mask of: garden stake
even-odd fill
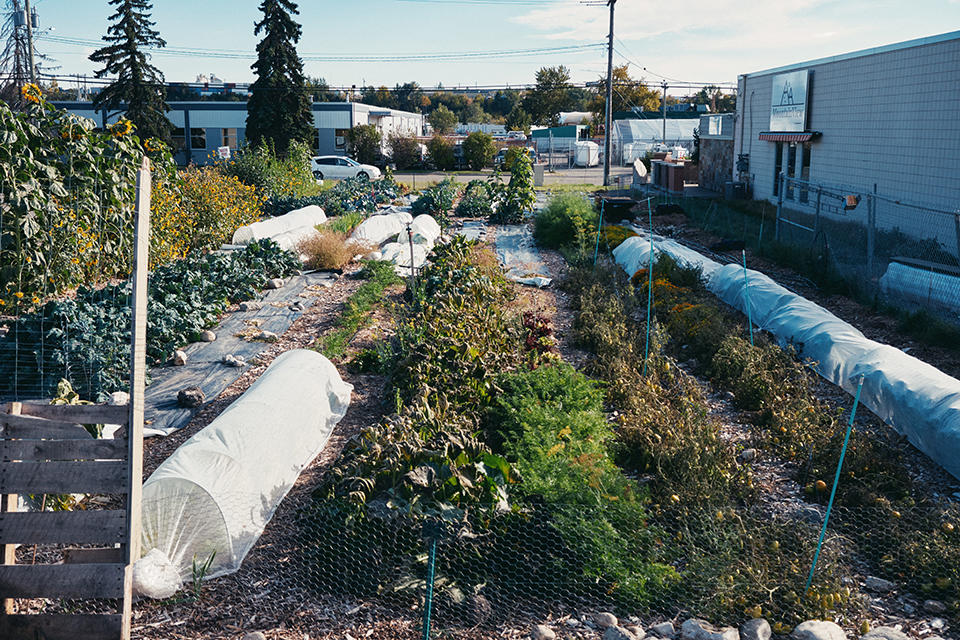
[[[745,304],[747,309],[749,333],[751,347],[753,347],[754,343],[752,323],[752,312],[749,295],[749,287],[745,254],[745,250],[742,250],[743,265],[744,271],[744,286]]]
[[[593,264],[596,265],[598,255],[598,251],[601,232],[603,219],[604,200],[601,198],[601,206],[600,215],[598,223],[598,229]]]
[[[432,536],[431,542],[428,565],[427,590],[425,602],[425,608],[423,632],[423,640],[429,640],[431,631],[431,620],[434,582],[436,551],[436,536]]]
[[[410,270],[411,290],[413,299],[416,300],[416,280],[414,262],[414,253],[411,224],[407,223],[407,230],[410,252]]]
[[[648,212],[648,216],[650,231],[650,244],[648,274],[648,300],[646,326],[645,354],[642,375],[646,375],[648,357],[649,353],[650,329],[651,318],[652,298],[653,266],[654,248],[651,199],[647,198]]]
[[[852,409],[840,455],[830,496],[814,558],[806,584],[805,593],[809,591],[812,581],[816,565],[820,554],[833,504],[844,459],[852,429],[861,393],[864,378],[861,374],[858,385]]]

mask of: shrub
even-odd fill
[[[439,134],[444,134],[453,130],[457,123],[457,116],[444,105],[442,104],[427,116],[428,121],[435,131]]]
[[[592,203],[580,194],[560,194],[553,197],[544,209],[538,212],[534,222],[534,237],[539,244],[545,247],[557,249],[564,247],[582,248],[588,245],[591,231],[597,227],[598,215]]]
[[[445,171],[453,169],[454,165],[454,152],[453,145],[443,137],[437,135],[430,140],[427,146],[428,157],[433,166],[438,170]]]
[[[353,241],[348,241],[346,233],[333,230],[324,229],[300,242],[297,248],[300,253],[306,257],[305,264],[309,269],[326,270],[340,270],[352,261],[356,255],[368,252],[370,247]]]
[[[477,179],[469,182],[464,191],[464,195],[456,209],[456,214],[461,217],[489,217],[493,212],[494,193],[495,189],[492,184],[486,181]]]
[[[145,154],[151,156],[156,180],[168,180],[174,169],[167,147],[151,139],[142,143],[132,132],[132,124],[123,119],[104,133],[94,131],[94,123],[46,103],[35,84],[25,89],[26,106],[23,112],[13,112],[6,104],[0,103],[0,180],[3,184],[0,223],[0,307],[5,312],[40,304],[42,298],[62,292],[85,282],[97,282],[125,276],[129,272],[134,238],[132,209],[135,197],[136,173]]]
[[[462,144],[464,158],[470,168],[479,171],[489,164],[497,152],[492,136],[480,131],[470,133]]]
[[[412,205],[411,211],[414,216],[425,214],[432,216],[443,229],[449,225],[449,214],[460,189],[452,179],[448,178],[424,190],[421,195]]]
[[[237,228],[256,222],[260,218],[263,199],[254,187],[245,184],[235,177],[225,175],[210,166],[201,168],[191,167],[179,172],[181,196],[181,221],[189,230],[188,251],[216,248],[230,239]]]
[[[347,132],[347,153],[358,162],[368,164],[376,164],[380,162],[382,157],[381,147],[382,135],[375,125],[355,125]]]
[[[302,142],[295,141],[290,144],[287,156],[283,159],[277,156],[271,146],[265,144],[254,147],[245,147],[237,151],[231,159],[216,163],[227,175],[235,176],[244,183],[255,187],[267,197],[298,197],[310,195],[317,189],[316,181],[313,177],[310,166],[311,149]]]
[[[421,148],[418,139],[414,136],[406,136],[399,134],[393,134],[388,138],[388,143],[391,149],[391,157],[393,162],[398,170],[404,170],[416,167],[422,163]]]
[[[519,224],[527,213],[532,212],[536,199],[533,184],[533,175],[531,162],[525,152],[514,156],[510,168],[511,177],[504,194],[503,200],[491,221],[502,224]]]

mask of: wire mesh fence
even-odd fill
[[[880,505],[835,509],[810,589],[806,589],[825,507],[800,500],[736,507],[648,506],[642,513],[619,505],[597,506],[538,504],[503,511],[465,510],[438,516],[415,515],[391,508],[385,501],[362,506],[308,498],[296,513],[278,514],[236,574],[203,583],[198,576],[187,577],[184,590],[171,600],[142,602],[137,617],[146,638],[152,622],[175,619],[185,603],[211,611],[212,603],[238,620],[257,615],[264,626],[297,620],[313,631],[350,632],[401,624],[409,637],[434,637],[495,637],[509,629],[527,632],[533,624],[550,624],[562,632],[596,632],[592,622],[597,613],[608,612],[646,628],[663,621],[678,623],[693,616],[732,626],[761,615],[782,633],[808,618],[830,618],[852,630],[883,617],[878,611],[918,621],[923,601],[936,600],[944,609],[938,614],[947,630],[960,623],[957,599],[960,568],[954,524],[960,516],[958,509],[906,509],[895,514]],[[193,621],[198,638],[211,621]],[[194,567],[206,559],[197,554]]]

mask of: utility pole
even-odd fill
[[[662,84],[662,116],[663,120],[662,139],[662,143],[665,144],[666,142],[666,126],[667,118],[666,114],[667,102],[667,90],[668,86],[665,80]]]
[[[32,28],[32,19],[33,19],[30,6],[30,0],[24,0],[26,19],[26,29],[28,44],[30,75],[31,83],[36,84],[36,70],[34,58],[34,52]]]
[[[605,128],[604,143],[604,162],[603,185],[607,187],[610,183],[611,132],[612,130],[612,110],[613,80],[612,76],[613,64],[614,26],[614,11],[616,0],[608,0],[608,4],[610,9],[610,21],[608,51],[607,85],[606,90]]]

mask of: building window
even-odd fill
[[[794,178],[796,174],[797,147],[795,143],[790,143],[787,150],[787,159],[786,164],[787,176],[790,178]],[[785,195],[787,199],[792,200],[794,199],[794,184],[788,181]]]
[[[779,195],[780,185],[780,175],[782,171],[783,147],[783,142],[775,142],[774,184],[773,193],[774,197]]]
[[[222,146],[228,147],[232,150],[237,149],[237,128],[223,128],[222,131],[223,137]]]
[[[805,182],[809,182],[810,176],[810,167],[811,143],[807,142],[802,144],[800,150],[801,158],[800,179]],[[809,192],[805,184],[800,187],[799,200],[802,203],[807,203],[809,199]]]
[[[206,130],[202,128],[191,128],[190,133],[191,149],[196,150],[201,150],[206,149]],[[175,128],[173,132],[172,139],[173,148],[178,151],[186,148],[185,128]]]
[[[349,129],[335,129],[335,148],[338,150],[346,150],[346,142]]]

